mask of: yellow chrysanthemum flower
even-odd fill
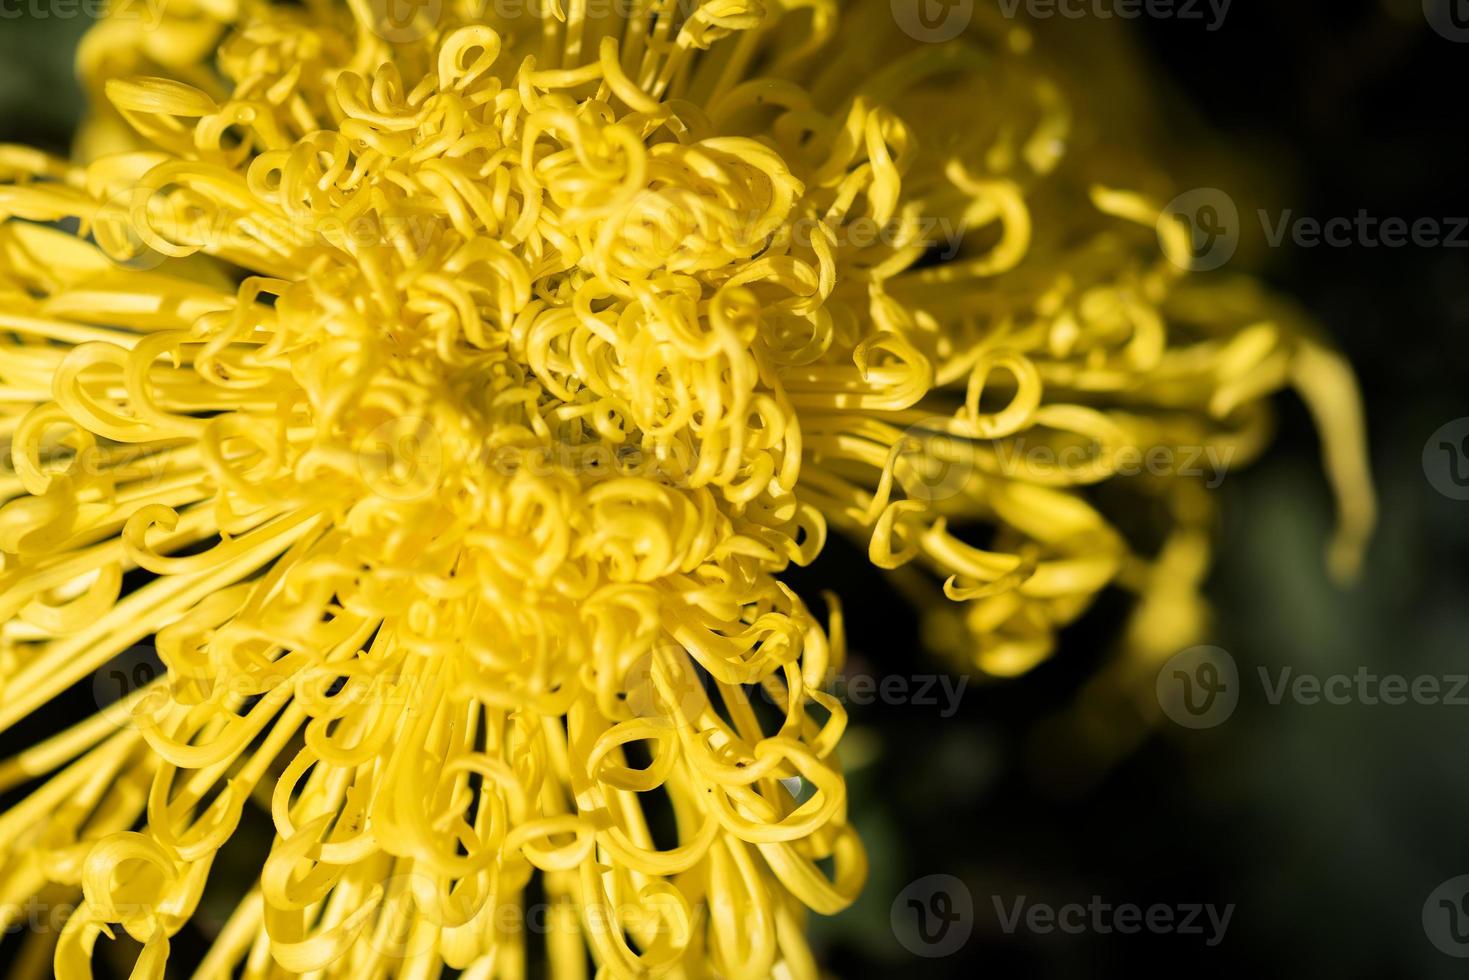
[[[98,939],[124,931],[142,946],[134,977],[156,977],[247,806],[269,811],[275,846],[197,976],[420,976],[518,977],[543,956],[556,977],[704,977],[815,977],[802,918],[845,908],[866,875],[836,755],[847,714],[824,687],[842,664],[841,616],[832,602],[827,630],[778,576],[821,551],[828,524],[855,537],[914,594],[933,591],[930,639],[992,674],[1021,673],[1111,583],[1142,594],[1135,646],[1144,662],[1199,632],[1210,505],[1200,481],[1174,472],[1125,479],[1170,529],[1152,558],[1140,556],[1078,488],[1125,475],[1126,449],[1224,446],[1237,462],[1263,443],[1269,394],[1295,383],[1318,410],[1345,507],[1333,564],[1348,570],[1371,519],[1354,390],[1343,364],[1248,285],[1200,285],[1186,275],[1188,239],[1146,196],[1099,185],[1088,161],[1108,137],[1074,128],[1067,95],[1015,24],[980,18],[965,37],[930,45],[900,32],[888,3],[826,0],[567,0],[544,15],[460,0],[420,3],[398,20],[381,3],[174,1],[158,23],[118,15],[97,25],[79,54],[97,109],[73,163],[16,147],[0,148],[0,416],[15,472],[0,480],[0,728],[10,728],[147,641],[168,671],[101,715],[45,738],[0,767],[0,788],[30,790],[0,820],[0,909],[41,893],[81,895],[54,951],[57,976],[85,977]],[[961,524],[993,529],[985,549],[963,539]]]

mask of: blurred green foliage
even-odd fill
[[[78,39],[92,21],[78,9],[67,17],[37,14],[14,0],[0,3],[0,90],[0,139],[40,146],[53,152],[65,149],[83,109],[83,97],[73,69],[73,57]]]

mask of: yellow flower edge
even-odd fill
[[[195,913],[213,862],[251,806],[267,811],[276,838],[255,885],[220,931],[197,976],[520,976],[542,961],[556,977],[705,977],[816,977],[803,918],[848,906],[866,877],[836,754],[847,713],[825,687],[843,662],[841,615],[831,598],[826,629],[778,576],[816,558],[830,526],[856,539],[927,610],[930,641],[991,674],[1019,674],[1052,653],[1056,633],[1112,584],[1140,595],[1132,656],[1145,665],[1200,633],[1213,506],[1202,481],[1185,472],[1127,473],[1125,449],[1190,447],[1241,463],[1265,444],[1270,394],[1295,385],[1323,430],[1343,516],[1331,567],[1349,573],[1373,518],[1355,387],[1342,360],[1251,282],[1187,275],[1187,236],[1149,195],[1096,183],[1107,141],[1077,131],[1067,99],[1022,27],[981,15],[963,38],[927,45],[897,31],[889,4],[734,0],[594,6],[587,0],[511,18],[473,2],[426,3],[406,25],[371,4],[170,3],[157,24],[115,16],[94,28],[78,56],[98,109],[75,164],[20,147],[0,147],[0,415],[14,463],[0,496],[0,729],[46,716],[47,704],[150,641],[168,672],[92,719],[44,738],[0,766],[0,788],[29,791],[0,819],[0,907],[11,918],[36,894],[81,896],[54,946],[57,976],[87,977],[95,944],[124,932],[142,946],[134,976],[162,977],[171,938]],[[1150,555],[1133,549],[1084,488],[1114,482],[1164,529]]]

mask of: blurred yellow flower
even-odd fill
[[[1141,595],[1135,648],[1154,658],[1200,633],[1211,507],[1203,481],[1179,465],[1133,471],[1128,461],[1155,449],[1236,464],[1263,445],[1267,395],[1295,383],[1318,411],[1344,507],[1334,567],[1349,571],[1372,518],[1353,383],[1343,364],[1247,283],[1201,284],[1188,275],[1189,235],[1146,196],[1094,183],[1106,136],[1075,133],[1069,101],[1022,27],[981,17],[962,38],[932,44],[897,30],[889,3],[824,0],[584,1],[506,11],[463,0],[393,5],[177,2],[153,20],[116,15],[95,27],[78,55],[97,108],[73,162],[0,147],[0,414],[15,470],[0,481],[0,727],[9,728],[150,640],[168,671],[95,718],[46,738],[0,767],[0,787],[30,790],[0,821],[0,910],[60,885],[82,895],[54,950],[58,977],[88,977],[94,944],[121,929],[142,946],[135,977],[162,977],[171,937],[194,915],[214,860],[255,802],[269,811],[275,846],[197,975],[436,976],[519,977],[544,957],[555,975],[764,978],[817,976],[802,919],[849,905],[866,875],[836,754],[847,714],[826,688],[843,661],[841,616],[832,600],[826,630],[778,575],[817,556],[829,525],[856,538],[929,612],[929,640],[991,674],[1018,674],[1050,654],[1057,632],[1114,583]],[[1165,530],[1142,556],[1079,488],[1113,479]]]

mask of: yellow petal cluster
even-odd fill
[[[299,5],[178,1],[154,24],[116,16],[97,25],[79,55],[98,108],[74,161],[0,147],[0,416],[14,471],[0,477],[0,728],[12,728],[148,642],[168,669],[112,710],[41,740],[0,767],[0,788],[29,790],[0,820],[0,910],[57,887],[81,897],[54,950],[58,977],[88,977],[95,944],[124,932],[142,946],[134,976],[162,977],[172,937],[196,912],[213,864],[245,818],[268,814],[275,842],[199,976],[521,976],[542,962],[558,977],[816,977],[802,921],[849,905],[866,877],[836,751],[847,713],[826,688],[842,664],[841,613],[830,602],[826,629],[778,576],[817,557],[830,526],[856,538],[931,609],[931,639],[992,674],[1020,673],[1051,653],[1057,633],[1111,584],[1137,591],[1149,653],[1199,631],[1212,504],[1198,479],[1123,472],[1130,448],[1218,448],[1239,462],[1264,443],[1268,395],[1294,383],[1318,409],[1344,505],[1334,563],[1347,570],[1371,521],[1354,390],[1342,362],[1248,284],[1200,284],[1185,274],[1187,242],[1146,196],[1094,183],[1065,98],[1018,26],[981,20],[965,39],[925,45],[896,31],[888,3],[823,0],[567,0],[545,8],[434,0],[402,22],[367,0]],[[1130,545],[1084,488],[1118,482],[1165,528],[1149,556]]]

